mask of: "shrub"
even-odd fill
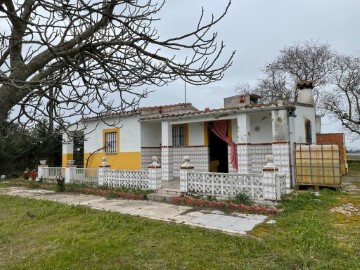
[[[246,205],[251,205],[253,203],[248,194],[244,192],[241,192],[237,194],[235,198],[235,201],[238,203]]]

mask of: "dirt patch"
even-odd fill
[[[360,209],[356,207],[353,203],[348,203],[346,204],[332,208],[331,210],[330,208],[330,212],[334,212],[342,214],[347,216],[358,215],[360,216]]]
[[[360,195],[360,170],[352,170],[347,173],[349,174],[342,177],[342,190],[353,194],[355,193],[359,193]]]

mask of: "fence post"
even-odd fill
[[[277,200],[278,198],[277,194],[276,181],[276,175],[278,171],[278,168],[274,165],[273,160],[273,156],[271,155],[267,155],[266,158],[267,163],[264,167],[262,177],[263,175],[264,196],[264,199],[271,200]]]
[[[160,189],[161,187],[162,174],[161,171],[161,166],[162,165],[158,164],[158,160],[157,156],[153,156],[152,159],[153,162],[148,166],[149,174],[149,189],[156,190]]]
[[[72,160],[68,160],[67,163],[67,165],[65,169],[65,183],[71,183],[71,182],[73,179],[73,173],[77,166],[78,165],[74,165],[74,161]]]
[[[190,158],[189,156],[185,156],[183,159],[184,163],[181,165],[180,170],[180,192],[188,192],[188,172],[191,172],[194,168],[194,166],[191,166],[190,163]]]
[[[40,163],[40,165],[38,165],[38,171],[37,180],[41,179],[45,179],[48,178],[49,175],[48,174],[49,171],[43,168],[47,168],[50,167],[46,164],[46,160],[41,160]]]
[[[98,185],[101,186],[103,186],[105,182],[106,175],[106,171],[107,171],[111,170],[110,166],[107,162],[107,158],[105,155],[102,159],[102,162],[99,167],[98,181]]]

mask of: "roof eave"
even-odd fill
[[[235,118],[228,115],[230,114],[234,115],[236,114],[240,114],[256,112],[261,111],[268,111],[277,110],[292,109],[296,108],[296,106],[291,104],[292,105],[270,106],[254,108],[239,108],[227,110],[219,111],[201,112],[194,114],[188,114],[177,116],[164,116],[156,118],[150,119],[139,119],[140,122],[160,122],[164,120],[170,121],[172,120],[189,119],[209,117],[209,120],[217,120],[220,118]],[[226,117],[222,115],[227,114]]]

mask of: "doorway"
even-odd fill
[[[208,131],[208,136],[210,160],[210,172],[213,172],[228,173],[229,169],[228,168],[228,147],[227,143],[217,136],[211,131],[209,127],[212,123],[210,122],[207,127]]]

